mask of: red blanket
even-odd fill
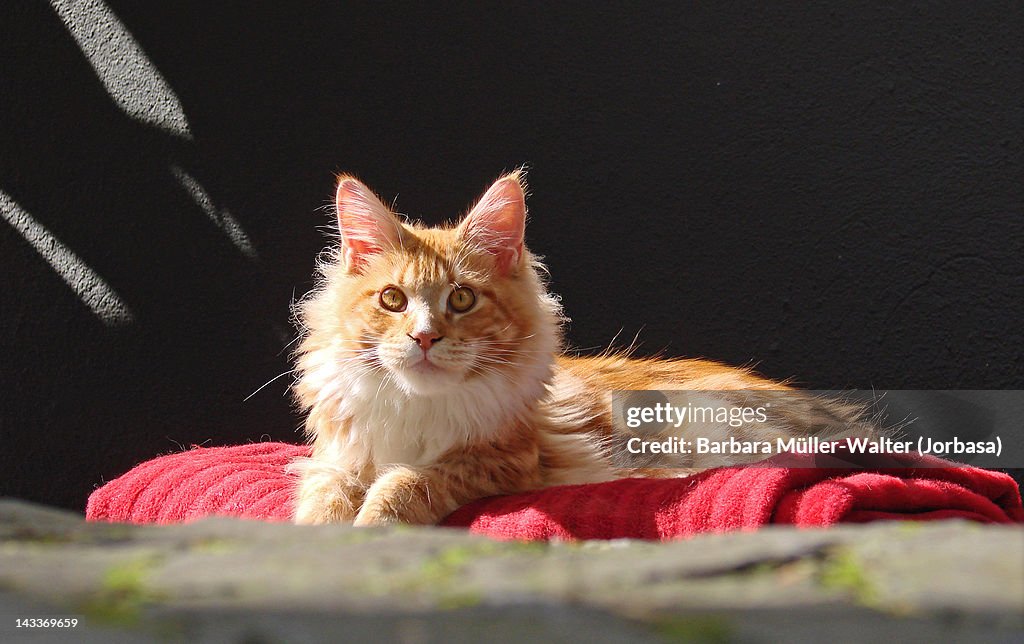
[[[550,488],[530,493],[482,499],[462,507],[446,519],[443,525],[468,527],[470,531],[502,539],[600,539],[621,538],[670,539],[708,532],[755,529],[772,523],[811,527],[886,519],[930,520],[956,518],[995,523],[1024,522],[1024,510],[1018,485],[1006,474],[968,467],[935,467],[946,463],[932,457],[904,457],[920,467],[883,469],[780,467],[757,466],[715,469],[684,479],[624,479],[606,483]],[[87,519],[141,523],[174,523],[218,514],[279,522],[290,519],[294,481],[284,470],[290,459],[308,454],[307,447],[275,443],[262,443],[231,447],[202,448],[154,458],[94,491],[88,502]],[[787,464],[806,464],[801,456],[787,455]]]

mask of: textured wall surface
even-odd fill
[[[716,5],[639,10],[627,4],[588,12],[503,5],[488,8],[400,10],[333,3],[299,9],[248,4],[234,11],[200,2],[150,3],[92,1],[12,4],[5,8],[0,41],[0,492],[80,509],[92,488],[149,456],[191,445],[298,439],[283,377],[244,402],[261,384],[288,370],[289,301],[309,288],[315,254],[324,246],[333,172],[355,172],[405,213],[436,223],[460,213],[499,172],[529,162],[532,193],[528,244],[547,259],[569,315],[572,344],[593,349],[640,334],[642,352],[711,356],[816,387],[939,388],[1022,388],[1021,317],[1024,294],[1022,191],[1024,28],[1020,3],[907,3],[803,9]]]

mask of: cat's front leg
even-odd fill
[[[540,470],[540,452],[534,435],[525,431],[504,436],[501,441],[454,449],[444,455],[433,465],[420,468],[398,465],[384,470],[368,489],[365,500],[354,521],[354,525],[367,526],[406,523],[424,525],[435,525],[460,506],[473,500],[498,494],[507,494],[540,488],[543,481]]]
[[[436,524],[459,506],[444,485],[443,480],[428,470],[420,470],[405,466],[396,466],[383,473],[370,487],[361,508],[355,517],[354,526],[379,526],[401,523],[425,525]]]
[[[358,476],[333,467],[309,461],[294,465],[293,469],[301,471],[301,476],[296,497],[294,520],[295,524],[318,524],[350,522],[355,518],[365,498],[367,485]]]

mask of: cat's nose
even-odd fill
[[[418,331],[407,335],[417,343],[420,348],[425,350],[428,349],[443,338],[439,333],[432,331]]]

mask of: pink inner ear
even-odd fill
[[[398,224],[391,212],[364,184],[350,177],[342,177],[339,182],[336,197],[338,223],[345,255],[346,265],[353,269],[363,265],[369,256],[399,244],[399,235]]]
[[[460,226],[461,234],[463,238],[474,242],[486,251],[495,255],[499,271],[506,274],[522,261],[524,241],[526,211],[525,196],[517,174],[501,178],[493,184],[467,216]]]

